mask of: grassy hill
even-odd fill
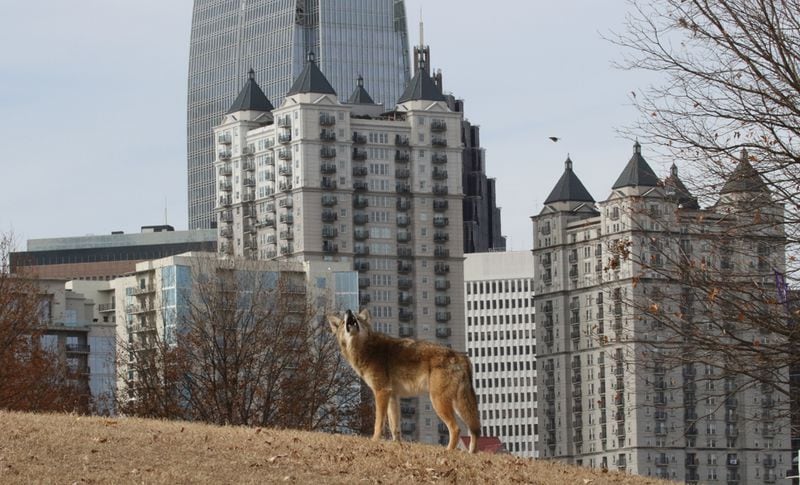
[[[67,415],[40,415],[0,412],[0,483],[171,483],[371,483],[382,484],[405,483],[492,483],[575,484],[582,485],[621,484],[639,485],[666,483],[651,479],[568,466],[556,463],[485,454],[470,455],[463,451],[450,452],[439,446],[386,442],[374,443],[364,438],[292,431],[235,427],[219,427],[196,424],[127,418],[114,419],[92,418]]]

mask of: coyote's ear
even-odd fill
[[[337,332],[339,325],[341,325],[342,321],[341,319],[334,315],[328,315],[327,318],[329,324],[332,332],[335,333]]]
[[[359,320],[368,324],[372,323],[371,322],[371,319],[369,311],[366,307],[365,309],[360,312],[358,316]]]

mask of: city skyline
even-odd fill
[[[188,227],[186,191],[186,77],[188,66],[191,1],[175,3],[143,2],[132,5],[98,5],[91,11],[57,4],[32,16],[27,5],[14,5],[6,18],[36,18],[42,28],[23,47],[3,52],[3,84],[9,96],[0,101],[5,113],[5,132],[15,141],[11,147],[10,180],[38,180],[33,197],[17,183],[0,196],[1,213],[0,231],[14,231],[21,245],[28,238],[110,233],[114,229],[135,232],[144,224],[168,222],[179,229]],[[614,129],[635,120],[637,113],[627,104],[631,91],[644,87],[643,77],[612,69],[609,63],[619,55],[615,47],[600,37],[621,26],[626,8],[609,9],[586,2],[565,6],[545,6],[514,2],[517,14],[504,26],[484,25],[477,2],[422,2],[406,1],[410,41],[418,38],[418,11],[424,5],[425,41],[436,51],[433,68],[443,70],[445,90],[467,100],[467,118],[479,123],[487,156],[487,173],[497,179],[498,202],[509,249],[531,248],[529,216],[538,212],[569,151],[590,192],[597,198],[605,196],[598,175],[627,159],[629,141],[618,138]],[[31,27],[23,21],[3,28],[6,43]],[[521,111],[497,99],[498,91],[516,97],[530,107]],[[43,136],[37,129],[45,116],[59,127]],[[453,24],[452,7],[461,7],[458,24]],[[480,29],[486,33],[477,41],[467,33]],[[522,43],[520,32],[533,32]],[[549,135],[562,138],[556,144],[548,139]],[[667,171],[654,163],[657,173]]]

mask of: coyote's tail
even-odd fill
[[[464,365],[466,368],[466,375],[467,379],[463,380],[459,386],[457,402],[457,409],[461,418],[469,429],[470,436],[471,437],[469,450],[472,454],[477,451],[477,439],[480,435],[480,421],[477,397],[473,385],[473,375],[470,360],[465,355],[464,360]]]

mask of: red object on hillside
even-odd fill
[[[494,454],[507,453],[503,444],[498,437],[491,436],[493,437],[478,437],[477,450],[485,453]],[[469,436],[461,436],[459,444],[463,449],[468,449],[470,440]]]

